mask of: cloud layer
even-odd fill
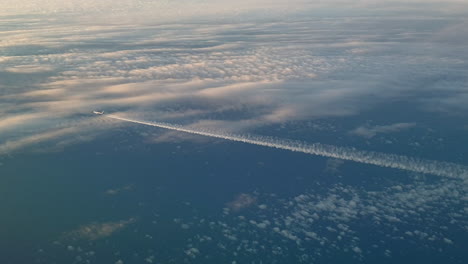
[[[410,96],[415,108],[443,112],[463,112],[467,108],[463,101],[467,87],[466,47],[456,32],[466,24],[466,18],[455,16],[414,16],[400,13],[398,17],[338,16],[333,20],[313,15],[293,19],[256,21],[243,18],[236,21],[185,23],[140,23],[124,21],[120,23],[72,21],[58,17],[37,15],[26,17],[2,16],[3,28],[1,33],[0,100],[0,134],[10,142],[34,142],[22,139],[36,134],[43,134],[85,122],[83,115],[97,109],[128,112],[140,119],[171,121],[237,132],[241,132],[287,122],[354,116],[386,103]],[[106,7],[109,3],[71,2],[60,4],[50,1],[45,5],[33,0],[28,6],[63,6],[64,10],[87,10],[94,5]],[[392,127],[357,128],[368,137],[394,129]],[[114,8],[124,8],[128,4],[144,7],[148,5],[163,5],[163,2],[124,1]],[[369,0],[352,4],[358,8],[387,5]],[[247,10],[255,9],[257,4],[242,3]],[[411,123],[417,121],[405,118],[394,123]],[[306,7],[305,3],[298,1],[293,6]],[[279,2],[271,7],[280,9],[283,3]],[[88,119],[91,128],[96,119]],[[202,6],[211,2],[194,3]]]
[[[438,146],[437,151],[428,152],[418,149],[417,153],[461,163],[466,162],[465,151],[451,148],[462,144],[454,132],[467,126],[468,83],[467,14],[466,1],[325,1],[170,1],[41,1],[7,1],[2,2],[0,20],[0,155],[24,151],[57,151],[69,145],[89,140],[127,124],[92,115],[92,110],[103,110],[141,120],[171,122],[199,129],[243,134],[252,131],[315,142],[324,139],[335,145],[352,144],[374,148],[380,141],[400,152],[408,151],[399,140]],[[361,170],[368,179],[378,182],[367,187],[346,185],[344,176],[349,175],[354,181],[362,175],[352,171],[344,173],[347,162],[329,160],[324,171],[328,180],[337,180],[332,186],[314,188],[290,197],[241,191],[222,203],[227,206],[211,219],[192,214],[185,219],[174,218],[174,224],[184,232],[196,232],[180,248],[176,263],[199,258],[207,247],[222,256],[237,256],[257,260],[259,255],[268,256],[271,261],[283,260],[309,263],[340,252],[357,261],[371,255],[392,256],[388,243],[421,244],[435,253],[444,246],[459,245],[452,232],[468,231],[466,183],[463,179],[443,179],[404,174],[406,182],[380,175],[371,175],[373,171]],[[137,221],[127,215],[126,220],[85,224],[64,235],[83,247],[90,247],[77,263],[94,257],[94,245]],[[139,127],[145,142],[175,141],[173,134],[148,133]],[[123,192],[133,189],[131,185],[107,190],[107,198],[117,200]],[[154,262],[158,253],[148,250],[142,261]],[[384,242],[361,229],[373,227]],[[150,229],[144,236],[145,241],[157,236]],[[201,139],[177,135],[193,142]],[[419,133],[417,142],[408,132]]]

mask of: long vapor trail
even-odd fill
[[[446,177],[468,180],[468,167],[454,163],[426,160],[400,155],[358,150],[353,148],[341,147],[317,143],[309,144],[303,142],[266,137],[247,135],[238,135],[212,132],[197,129],[185,128],[181,126],[167,123],[141,121],[107,114],[103,116],[113,119],[167,129],[192,134],[240,142],[303,153],[351,161],[383,167],[394,168],[409,171]]]

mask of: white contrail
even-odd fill
[[[303,142],[297,141],[247,135],[222,134],[203,130],[186,128],[177,125],[159,122],[152,122],[142,121],[121,117],[114,115],[103,115],[106,117],[119,120],[173,130],[193,134],[258,145],[304,153],[333,158],[375,165],[382,167],[386,167],[440,176],[468,180],[468,167],[453,163],[428,160],[424,160],[407,156],[359,150],[352,148],[341,147],[317,143],[309,144]]]

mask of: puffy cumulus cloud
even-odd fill
[[[212,232],[204,233],[204,237],[216,237],[217,249],[213,254],[225,254],[229,252],[247,259],[254,259],[261,256],[264,261],[279,261],[285,259],[299,263],[308,263],[345,255],[351,259],[365,260],[383,256],[390,257],[392,252],[405,244],[412,248],[433,250],[437,248],[456,244],[453,240],[456,236],[454,230],[464,231],[468,222],[464,205],[460,200],[466,200],[467,186],[457,181],[445,180],[430,183],[414,175],[409,183],[403,184],[394,182],[379,189],[372,190],[361,187],[348,186],[340,184],[322,189],[318,186],[312,191],[299,194],[291,198],[280,198],[273,194],[258,194],[257,198],[258,202],[268,204],[260,210],[243,211],[241,215],[232,213],[224,208],[221,219],[214,221],[207,221]],[[212,242],[200,237],[193,237],[192,246],[202,248]],[[398,243],[398,248],[393,247],[394,243]],[[202,223],[200,228],[207,228]]]
[[[95,240],[105,238],[110,236],[119,231],[123,229],[129,225],[138,221],[134,218],[131,218],[127,220],[104,222],[96,222],[86,225],[82,226],[75,230],[69,232],[64,235],[65,238],[74,239],[78,239]]]
[[[235,212],[252,206],[257,202],[257,198],[250,194],[242,193],[238,195],[237,195],[233,200],[228,203],[227,204],[227,208]]]
[[[408,129],[415,126],[417,124],[413,123],[394,123],[396,124],[372,126],[362,126],[358,127],[351,131],[350,130],[350,134],[361,136],[367,138],[371,138],[380,133],[390,133],[397,132]]]
[[[370,177],[379,182],[378,186],[363,184],[357,182],[346,184],[332,181],[318,177],[314,180],[315,184],[307,190],[290,191],[286,194],[257,191],[253,194],[240,193],[231,203],[234,207],[219,208],[218,213],[206,213],[198,206],[206,207],[206,203],[186,203],[181,211],[173,210],[168,215],[146,214],[145,219],[135,224],[135,231],[122,238],[114,237],[111,244],[107,239],[97,240],[102,236],[89,235],[102,233],[94,230],[112,230],[123,222],[95,223],[78,228],[73,234],[87,234],[78,239],[66,241],[68,245],[44,250],[49,254],[42,254],[42,263],[50,263],[52,258],[70,263],[74,255],[62,254],[59,250],[84,252],[82,256],[90,257],[85,252],[95,252],[97,256],[109,250],[128,253],[118,255],[123,259],[127,257],[143,262],[151,263],[156,259],[162,263],[171,262],[178,263],[190,258],[200,258],[208,251],[211,258],[223,263],[230,263],[240,259],[250,262],[261,260],[268,263],[312,263],[346,258],[354,263],[362,263],[373,259],[394,260],[406,258],[400,251],[402,247],[412,251],[420,251],[432,258],[445,259],[448,251],[460,252],[453,261],[464,260],[463,235],[468,228],[467,203],[468,182],[449,179],[429,179],[417,174],[408,175],[404,183],[385,169]],[[140,243],[165,235],[153,225],[148,225],[149,221],[155,224],[165,221],[162,229],[178,231],[180,238],[169,245],[167,250],[154,250],[154,243]],[[141,244],[137,251],[124,251],[129,241]],[[92,243],[80,239],[91,239]]]
[[[267,193],[258,191],[253,194],[241,193],[217,213],[204,214],[196,205],[185,203],[191,210],[190,214],[173,220],[173,227],[183,231],[179,240],[170,246],[177,249],[176,253],[166,254],[154,250],[153,244],[143,245],[140,252],[148,252],[138,256],[143,260],[148,256],[152,256],[162,262],[181,262],[188,256],[197,258],[209,251],[211,258],[230,263],[232,259],[242,259],[250,262],[260,259],[269,263],[307,263],[346,258],[359,263],[372,259],[384,259],[392,257],[405,258],[397,252],[403,247],[427,253],[431,257],[446,257],[446,252],[453,250],[463,253],[463,242],[458,234],[466,232],[468,226],[467,209],[467,182],[448,179],[427,179],[421,175],[414,174],[408,175],[406,183],[389,176],[386,172],[372,177],[379,181],[379,187],[359,184],[325,183],[330,181],[317,178],[314,186],[307,191],[291,192],[287,194]],[[125,237],[125,241],[156,238],[161,232],[143,223],[136,228],[141,231]],[[91,250],[106,250],[107,245],[106,241],[95,241],[91,244],[69,243],[73,247],[82,246],[84,252]],[[149,217],[148,221],[160,222],[160,216],[155,215]]]

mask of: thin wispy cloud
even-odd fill
[[[417,124],[413,123],[396,123],[394,124],[387,125],[369,126],[362,126],[358,127],[351,131],[350,130],[350,134],[360,136],[367,138],[371,138],[381,133],[391,133],[403,131],[415,126]]]

